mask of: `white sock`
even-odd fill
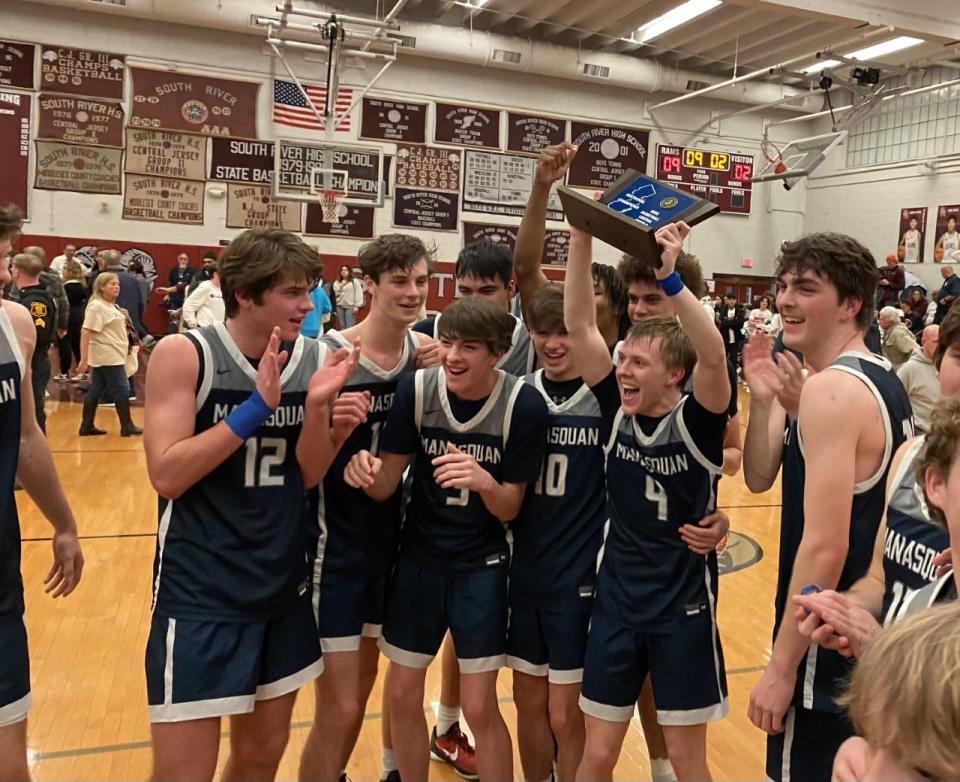
[[[383,746],[382,751],[382,774],[381,778],[385,778],[390,772],[398,770],[398,766],[392,749]]]
[[[677,778],[670,762],[668,758],[651,758],[652,778],[653,782],[677,782]]]
[[[460,720],[461,716],[461,711],[458,706],[450,707],[443,705],[441,702],[438,706],[437,721],[437,735],[442,736],[446,734],[452,726]]]

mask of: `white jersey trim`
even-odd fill
[[[517,399],[525,384],[518,379],[511,390],[503,422],[502,439],[503,448],[506,449],[510,431],[511,429],[513,412]]]
[[[168,500],[167,505],[159,521],[157,537],[158,542],[157,571],[154,586],[154,593],[151,608],[151,615],[155,609],[159,594],[163,563],[163,558],[165,547],[165,542],[171,522],[174,500]]]
[[[10,347],[12,353],[19,367],[20,373],[20,380],[22,382],[26,369],[25,359],[18,342],[16,334],[8,315],[0,305],[0,329],[5,337]]]
[[[2,728],[22,722],[27,719],[29,711],[32,705],[32,697],[30,691],[22,698],[0,707],[0,728]]]
[[[645,435],[637,422],[635,415],[631,415],[631,426],[634,437],[639,444],[643,446],[648,446],[655,445],[657,440],[670,425],[675,415],[679,415],[678,411],[686,397],[682,396],[674,406],[671,411],[667,413],[650,435]]]
[[[437,389],[441,407],[447,419],[450,429],[459,433],[469,432],[487,416],[498,401],[504,385],[506,373],[497,369],[498,377],[494,387],[483,406],[469,421],[461,423],[453,414],[447,392],[444,370],[440,367],[437,371]]]
[[[542,381],[544,370],[540,369],[533,373],[533,384],[544,399],[551,414],[560,415],[565,413],[583,400],[591,392],[586,383],[582,383],[581,387],[564,402],[558,406],[544,388]]]
[[[697,462],[709,472],[715,475],[722,475],[722,464],[717,465],[713,463],[703,454],[695,443],[689,431],[683,418],[683,406],[690,395],[685,395],[682,399],[676,412],[676,419],[678,430],[684,443]]]
[[[208,397],[212,385],[214,373],[212,353],[208,340],[197,330],[192,330],[190,333],[200,347],[203,359],[203,372],[198,390],[196,395],[195,406],[196,412],[199,412]]]
[[[243,354],[228,331],[224,323],[218,322],[214,324],[214,328],[224,347],[238,368],[255,384],[257,380],[257,372]],[[280,375],[281,388],[293,374],[300,362],[304,349],[305,339],[302,335],[298,335],[286,364]],[[318,343],[324,352],[318,355],[318,367],[324,363],[326,346]]]
[[[890,481],[890,487],[886,497],[886,503],[889,505],[892,500],[894,495],[909,471],[915,471],[915,463],[917,456],[925,441],[925,435],[917,437],[910,443]],[[915,477],[912,483],[916,484]],[[926,510],[926,505],[924,502],[924,507]]]
[[[405,370],[410,360],[411,350],[411,340],[416,341],[409,332],[405,333],[401,355],[395,366],[391,368],[383,368],[361,352],[358,364],[372,374],[383,380],[392,380]],[[332,330],[323,336],[331,339],[344,348],[353,350],[354,344],[340,332],[336,330]]]

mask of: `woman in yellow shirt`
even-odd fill
[[[102,435],[107,433],[94,426],[97,405],[108,391],[114,399],[123,437],[142,434],[142,429],[134,425],[130,414],[129,391],[125,368],[129,347],[124,311],[115,304],[120,291],[120,284],[116,273],[102,272],[94,281],[92,295],[87,305],[81,333],[80,346],[81,355],[79,372],[86,372],[89,366],[91,373],[91,383],[84,401],[79,436]]]

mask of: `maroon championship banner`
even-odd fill
[[[900,212],[899,231],[897,244],[898,248],[898,258],[905,263],[921,263],[924,259],[924,250],[926,231],[927,207],[920,208],[903,208]]]
[[[20,208],[25,219],[28,215],[28,195],[29,185],[28,176],[30,153],[30,132],[31,96],[26,94],[0,91],[0,171],[4,172],[0,178],[0,203],[12,202]]]
[[[121,104],[90,98],[62,95],[40,94],[39,103],[37,139],[41,139],[108,147],[123,147],[123,131],[124,113]]]
[[[564,141],[566,137],[567,121],[563,119],[508,112],[507,127],[507,138],[506,151],[537,155],[546,146],[559,144]]]
[[[209,179],[221,181],[253,183],[269,183],[272,178],[274,154],[273,142],[223,138],[213,138],[212,143],[211,161]]]
[[[569,168],[567,184],[571,186],[604,190],[629,169],[646,174],[649,140],[649,131],[638,129],[593,124],[573,121],[571,125],[571,142],[579,148]]]
[[[120,195],[123,150],[118,148],[104,148],[47,141],[36,141],[35,189],[68,191],[92,194]]]
[[[360,138],[364,139],[423,144],[426,140],[426,124],[427,104],[415,103],[382,98],[365,97],[362,101]]]
[[[401,187],[458,192],[460,188],[461,152],[447,148],[408,144],[397,144],[395,185]]]
[[[44,46],[41,54],[40,86],[43,91],[88,96],[122,101],[125,56],[107,52],[66,47]]]
[[[957,227],[960,220],[960,205],[942,205],[937,208],[934,249],[934,261],[938,263],[943,262],[960,262],[960,232]]]
[[[257,97],[260,83],[208,77],[189,73],[162,71],[131,67],[133,94],[131,116],[128,125],[135,127],[181,131],[214,136],[232,136],[256,139]]]
[[[302,203],[294,201],[273,200],[270,195],[270,187],[261,185],[227,184],[227,195],[226,227],[247,229],[252,228],[272,228],[295,232],[302,231]]]
[[[464,245],[486,240],[502,243],[513,253],[517,238],[518,226],[464,221],[463,226],[463,239]],[[551,266],[565,266],[569,242],[569,231],[548,229],[545,236],[541,264]]]
[[[125,175],[123,219],[201,225],[204,220],[204,182],[133,174]]]
[[[34,74],[34,68],[36,53],[36,45],[5,41],[0,41],[0,87],[7,87],[31,90],[35,89]]]
[[[437,102],[435,106],[434,142],[439,143],[499,150],[501,146],[500,141],[500,111],[472,106]]]
[[[459,198],[458,194],[406,189],[397,187],[394,194],[394,209],[393,224],[397,227],[416,228],[429,230],[452,231],[457,230],[459,211]]]
[[[320,204],[307,204],[304,234],[310,235],[354,239],[372,239],[374,235],[374,223],[375,207],[342,204],[339,208],[339,223],[327,223],[322,220],[322,210]]]

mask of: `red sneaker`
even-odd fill
[[[458,775],[466,779],[474,780],[478,778],[475,751],[468,738],[461,730],[456,721],[444,735],[438,737],[436,725],[433,729],[431,739],[431,754],[434,759],[451,764]]]

